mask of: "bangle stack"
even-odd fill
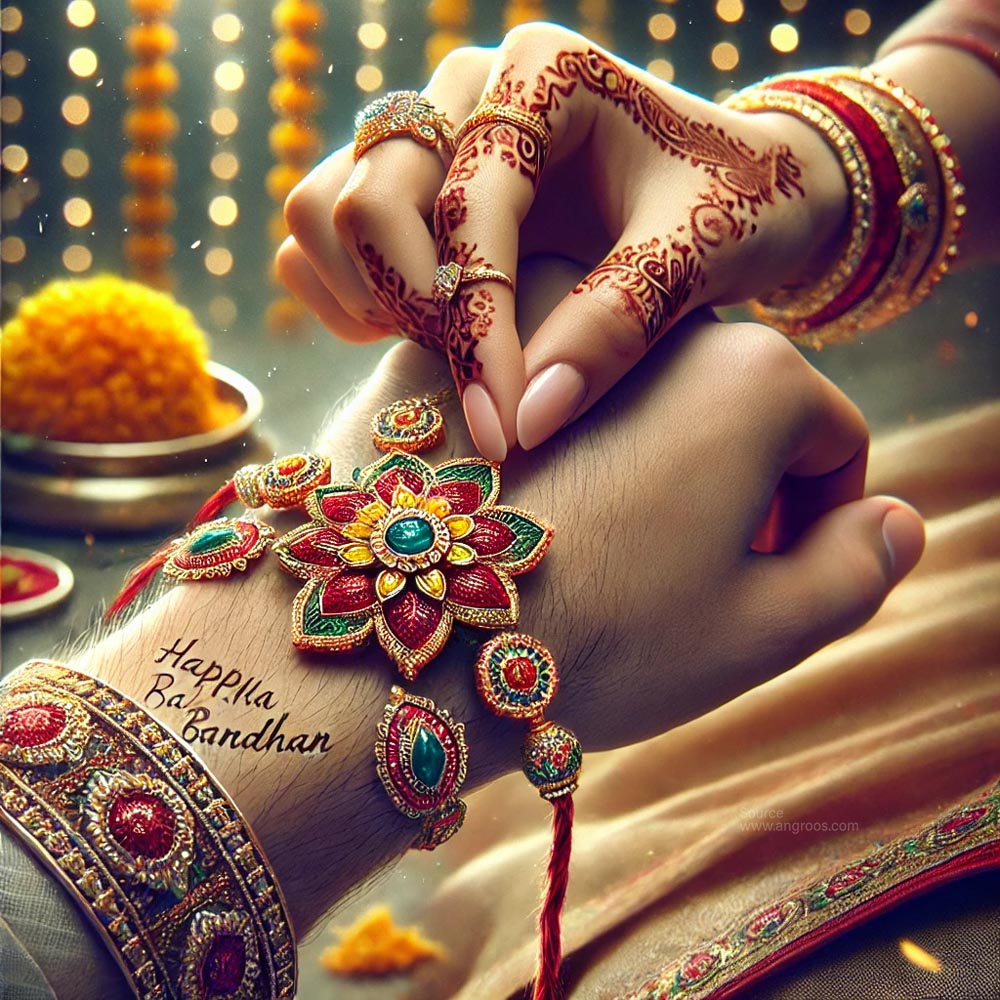
[[[267,858],[233,802],[196,755],[170,731],[132,701],[99,680],[50,662],[33,660],[0,682],[0,818],[44,863],[97,928],[136,996],[148,1000],[203,1000],[223,996],[255,1000],[294,996],[296,981],[295,943],[287,908]]]
[[[804,74],[774,77],[727,100],[732,109],[753,113],[777,111],[793,114],[817,130],[839,157],[851,194],[851,226],[834,263],[814,282],[783,287],[754,303],[755,312],[766,322],[813,347],[844,339],[892,320],[925,299],[957,253],[957,240],[965,207],[958,165],[948,140],[925,107],[903,89],[867,70],[835,69]]]

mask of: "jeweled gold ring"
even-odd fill
[[[399,136],[408,136],[427,148],[435,148],[440,144],[449,156],[453,155],[455,146],[454,130],[445,115],[436,109],[431,102],[414,91],[393,91],[371,102],[355,116],[354,158],[355,162],[368,150],[384,140]]]
[[[440,307],[451,301],[463,284],[482,281],[497,281],[513,291],[514,286],[511,278],[504,272],[488,266],[464,267],[453,261],[437,267],[433,283],[433,293],[435,301]]]

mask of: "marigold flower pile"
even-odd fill
[[[2,329],[2,421],[4,429],[57,440],[97,443],[162,440],[203,432],[230,422],[238,414],[235,405],[218,399],[213,379],[206,370],[208,342],[191,313],[166,294],[112,275],[81,279],[55,280],[22,301],[16,314]]]

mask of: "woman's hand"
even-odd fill
[[[367,340],[394,330],[447,354],[476,445],[485,456],[500,461],[515,441],[530,449],[594,404],[677,320],[699,305],[742,301],[821,268],[846,214],[847,192],[837,160],[811,128],[787,115],[742,115],[693,96],[611,56],[586,39],[562,27],[538,23],[513,30],[497,50],[461,49],[446,57],[423,94],[455,124],[488,104],[529,112],[552,137],[549,150],[529,130],[501,119],[467,133],[446,171],[440,155],[408,139],[387,140],[365,153],[355,166],[350,149],[341,149],[317,167],[287,200],[286,213],[292,234],[278,256],[282,279],[334,330],[349,339]],[[511,290],[496,281],[464,284],[442,313],[431,292],[437,263],[488,264],[516,277],[521,260],[538,253],[564,256],[590,272],[551,312],[522,353]]]

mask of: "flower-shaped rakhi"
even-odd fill
[[[517,623],[519,612],[518,593],[512,577],[536,567],[552,539],[552,529],[521,509],[497,504],[501,488],[498,465],[476,458],[452,460],[433,467],[414,455],[393,451],[356,473],[354,482],[320,487],[304,501],[312,521],[282,537],[273,547],[286,571],[309,581],[296,597],[293,608],[293,642],[300,649],[338,651],[354,649],[374,634],[407,679],[413,680],[446,643],[455,621],[492,630]]]

